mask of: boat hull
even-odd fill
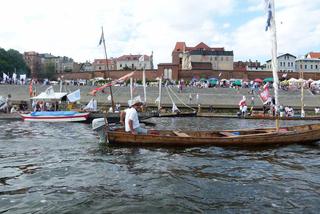
[[[269,115],[258,114],[249,116],[241,117],[234,115],[221,115],[213,113],[198,113],[197,115],[198,117],[202,117],[223,118],[230,118],[249,119],[256,119],[273,120],[277,120],[275,119],[284,120],[320,120],[320,116],[311,116],[301,117],[297,116],[293,117],[277,117]]]
[[[207,132],[203,131],[186,132],[178,134],[181,136],[175,136],[168,131],[166,132],[159,131],[160,135],[132,135],[121,130],[107,131],[109,143],[120,145],[143,146],[210,146],[235,146],[239,147],[256,146],[278,145],[282,145],[300,143],[308,143],[318,141],[320,138],[320,125],[315,124],[313,125],[297,126],[293,127],[281,128],[278,132],[273,128],[259,129],[237,130]],[[233,135],[232,133],[243,133],[240,135]],[[230,136],[225,134],[231,133]]]
[[[77,122],[86,121],[88,118],[90,113],[76,113],[75,115],[63,116],[65,115],[58,116],[60,115],[50,116],[51,115],[45,116],[46,115],[40,116],[34,116],[30,113],[31,114],[20,114],[22,118],[24,121],[43,122]]]

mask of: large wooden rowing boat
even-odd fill
[[[119,145],[130,145],[135,146],[142,145],[146,146],[150,145],[155,146],[237,146],[241,147],[267,145],[281,145],[299,143],[308,143],[320,140],[320,124],[314,124],[310,125],[305,125],[280,128],[278,131],[274,128],[253,129],[239,130],[209,131],[157,131],[157,134],[135,135],[126,132],[121,128],[106,131],[107,139],[109,143]]]

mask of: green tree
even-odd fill
[[[29,75],[30,74],[30,70],[26,64],[24,60],[23,55],[21,54],[17,51],[13,49],[9,49],[8,51],[4,50],[6,49],[0,48],[0,72],[4,72],[8,74],[13,74],[11,73],[15,72],[18,74],[25,74]]]

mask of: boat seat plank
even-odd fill
[[[176,131],[173,131],[174,134],[180,137],[190,137],[188,134]]]
[[[226,132],[222,131],[218,133],[221,133],[219,134],[229,137],[236,136],[240,136],[231,132]]]

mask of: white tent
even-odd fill
[[[49,94],[45,92],[40,93],[38,96],[36,96],[31,98],[31,99],[36,100],[61,100],[61,98],[67,95],[67,93],[55,92]]]

